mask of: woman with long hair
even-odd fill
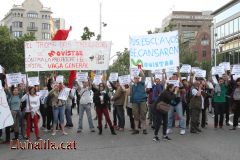
[[[112,122],[111,122],[108,110],[108,106],[110,105],[110,98],[107,93],[105,89],[105,85],[102,83],[100,83],[98,89],[95,85],[92,89],[94,93],[93,101],[94,101],[96,108],[98,123],[99,135],[103,134],[102,133],[102,115],[104,115],[108,125],[109,125],[111,132],[113,135],[117,135],[116,134],[113,127]]]
[[[36,93],[36,88],[34,87],[30,87],[28,92],[22,97],[22,102],[25,101],[26,101],[26,110],[27,124],[26,132],[27,136],[27,139],[30,139],[31,122],[31,118],[33,120],[34,126],[35,135],[37,140],[41,139],[40,138],[39,136],[38,119],[39,117],[38,112],[40,105],[40,98]]]

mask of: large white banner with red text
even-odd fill
[[[25,68],[26,72],[31,71],[42,71],[63,70],[107,70],[109,66],[109,62],[111,49],[111,42],[101,41],[29,41],[25,43]]]

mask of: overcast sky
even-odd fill
[[[161,23],[163,18],[169,14],[171,10],[194,11],[213,10],[214,11],[231,0],[44,0],[40,0],[45,7],[51,7],[53,13],[53,17],[60,17],[66,19],[66,29],[71,25],[73,29],[69,36],[68,40],[72,40],[75,39],[79,40],[85,26],[89,26],[90,30],[96,33],[96,36],[99,32],[99,8],[100,1],[102,2],[102,21],[108,24],[102,30],[103,40],[113,41],[112,51],[112,55],[114,55],[116,51],[122,51],[126,47],[128,47],[128,40],[130,35],[145,35],[149,29],[153,29],[157,27],[161,27]],[[13,4],[20,4],[25,0],[1,0],[0,15],[0,19],[2,19],[6,13],[10,10]]]

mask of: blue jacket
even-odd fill
[[[131,102],[134,103],[146,102],[147,98],[146,92],[145,89],[145,82],[140,82],[137,84],[132,85],[131,96]]]
[[[153,102],[156,102],[161,93],[163,92],[164,88],[162,84],[157,85],[155,84],[152,86],[153,90],[153,98],[152,96]]]

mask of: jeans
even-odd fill
[[[214,105],[214,116],[215,114],[214,119],[214,124],[216,128],[218,125],[222,127],[223,125],[224,116],[225,108],[225,104],[227,103],[223,102],[215,102]],[[220,120],[218,119],[219,117],[220,115]]]
[[[72,116],[71,112],[72,108],[72,105],[66,105],[65,113],[66,119],[66,125],[71,125],[69,126],[73,125],[72,120]]]
[[[51,128],[51,124],[53,121],[53,109],[52,108],[54,107],[50,106],[47,106],[47,129],[50,130]]]
[[[117,126],[117,111],[116,106],[113,106],[113,125],[116,126]]]
[[[107,122],[110,128],[114,127],[112,126],[112,122],[111,122],[109,114],[108,109],[107,107],[96,107],[96,109],[98,120],[98,126],[101,130],[102,126],[102,115],[104,115]]]
[[[155,110],[153,109],[153,105],[155,104],[149,104],[148,107],[149,105],[148,109],[149,107],[149,117],[150,115],[149,119],[150,117],[150,122],[153,122],[151,123],[153,127],[155,127],[156,119],[155,115],[156,116]]]
[[[165,114],[161,112],[157,111],[155,111],[155,120],[156,118],[155,125],[155,129],[154,133],[156,137],[157,136],[161,125],[163,122],[163,136],[167,135],[166,134],[168,121],[168,114]]]
[[[131,128],[132,129],[136,128],[135,127],[133,115],[132,110],[132,108],[127,107],[127,115],[129,116]]]
[[[182,103],[183,115],[184,115],[186,111],[186,126],[189,126],[190,118],[190,112],[189,105],[185,103]]]
[[[124,128],[125,124],[125,118],[123,105],[115,105],[117,113],[118,123],[118,127],[123,128]]]
[[[78,129],[83,129],[82,125],[84,112],[85,110],[87,115],[89,126],[90,129],[94,129],[94,128],[91,112],[91,104],[80,104],[79,107],[79,120]]]
[[[240,101],[239,100],[234,102],[234,106],[235,106],[233,110],[234,114],[233,121],[233,127],[237,127],[238,125],[238,120],[240,116]]]
[[[59,121],[61,125],[62,124],[64,123],[64,108],[65,110],[64,106],[60,106],[62,107],[53,107],[53,114],[54,120],[54,124],[57,124]]]
[[[173,120],[175,118],[174,114],[174,110],[175,108],[176,112],[178,115],[180,119],[179,120],[179,126],[181,129],[185,129],[185,118],[183,116],[182,106],[182,102],[179,103],[175,106],[171,106],[169,111],[168,114],[168,127],[169,129],[172,128]]]
[[[23,111],[19,112],[19,121],[20,125],[21,135],[23,137],[25,137],[25,114],[27,114]]]

